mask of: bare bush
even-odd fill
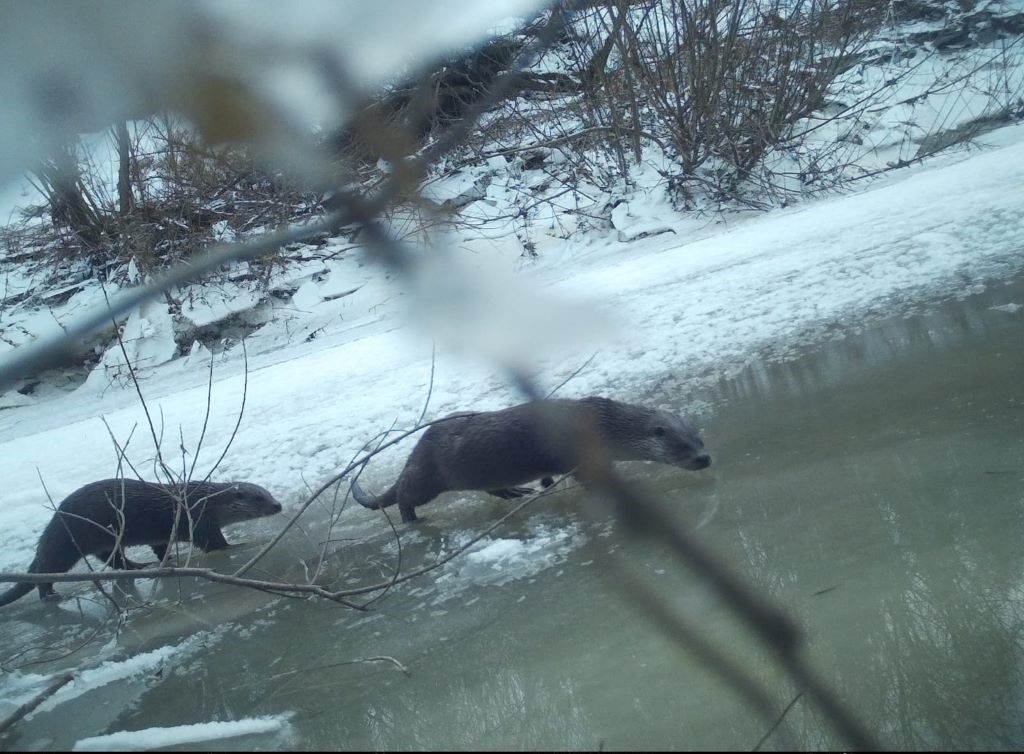
[[[594,49],[596,40],[605,39],[581,74],[588,91],[588,111],[602,124],[611,124],[613,133],[628,135],[623,149],[639,160],[639,133],[648,130],[662,139],[679,171],[678,186],[694,181],[737,199],[740,187],[769,150],[784,140],[793,124],[822,105],[825,92],[837,75],[850,65],[881,19],[880,4],[845,0],[744,0],[728,3],[718,0],[668,0],[633,8],[617,0],[579,22],[590,33],[576,44],[579,49]]]
[[[105,277],[109,269],[133,261],[142,274],[160,270],[218,241],[246,237],[321,211],[322,195],[296,183],[283,172],[271,172],[260,166],[243,144],[208,146],[188,123],[174,116],[165,114],[111,128],[110,144],[94,144],[89,148],[77,139],[62,144],[32,170],[34,185],[47,200],[45,205],[27,209],[23,219],[33,221],[32,235],[53,258],[87,260],[92,273]],[[111,149],[119,156],[116,181],[100,163]],[[8,228],[7,238],[13,244],[15,229]]]

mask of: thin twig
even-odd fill
[[[193,454],[192,464],[184,478],[186,482],[192,479],[205,437],[211,412],[214,358],[211,352],[208,374],[208,379],[205,410],[203,423],[195,452]]]
[[[416,424],[417,427],[422,423],[427,412],[432,395],[435,375],[436,357],[436,342],[432,342],[431,363],[430,377],[429,382],[428,389],[421,414]]]
[[[53,678],[45,688],[29,700],[18,707],[0,722],[0,735],[3,735],[6,731],[56,693],[67,684],[73,680],[73,674],[67,673]]]
[[[395,658],[390,656],[379,655],[370,657],[341,661],[320,665],[300,669],[296,669],[272,675],[263,680],[263,682],[269,682],[293,676],[299,674],[305,674],[333,668],[356,664],[375,662],[389,662],[397,667],[404,675],[409,676],[411,675],[407,667]]]
[[[762,737],[752,749],[753,753],[759,751],[761,747],[781,724],[788,713],[795,705],[803,695],[804,691],[799,691],[780,714],[778,718],[768,731]]]
[[[401,537],[394,522],[385,509],[380,508],[393,534],[396,545],[397,551],[395,567],[390,583],[376,595],[363,603],[364,608],[377,601],[384,598],[389,592],[400,581],[403,553],[401,542]]]
[[[339,490],[335,487],[334,499],[329,510],[329,523],[327,532],[320,546],[320,552],[317,564],[312,577],[308,581],[314,581],[321,573],[335,526],[347,507],[350,495],[350,491],[346,491],[340,510],[337,505],[338,494]],[[381,442],[394,430],[394,422],[389,430],[380,433],[371,442],[379,437]],[[365,465],[357,469],[353,478],[353,482],[357,481],[365,468]],[[400,543],[398,543],[399,549],[399,563],[401,558]],[[353,457],[358,456],[358,451]],[[378,450],[380,445],[378,442]]]
[[[335,595],[349,597],[390,588],[397,584],[402,583],[426,574],[441,567],[471,548],[478,542],[523,510],[538,500],[554,492],[557,484],[568,476],[568,474],[558,478],[555,483],[547,488],[527,497],[504,515],[479,533],[463,545],[430,565],[422,567],[395,579],[367,586],[333,592]]]
[[[323,483],[299,508],[292,516],[280,532],[249,561],[234,574],[239,577],[246,572],[267,554],[283,537],[320,495],[351,472],[366,463],[381,451],[398,443],[411,435],[423,430],[430,426],[457,418],[448,416],[427,422],[405,432],[371,452],[364,454],[349,464],[346,468]]]
[[[243,386],[242,399],[237,418],[236,423],[221,454],[208,472],[204,477],[203,481],[208,481],[219,467],[233,444],[242,421],[247,400],[248,382],[248,360],[245,339],[243,338],[240,343],[241,343],[243,355]]]
[[[595,351],[587,360],[547,394],[546,398],[550,398],[558,391],[578,375],[592,362],[599,352],[600,351]]]
[[[164,461],[161,450],[161,444],[155,429],[149,409],[142,392],[135,370],[127,353],[120,330],[117,323],[116,316],[110,306],[110,302],[105,285],[101,285],[101,291],[110,313],[110,319],[113,324],[117,342],[147,420],[155,449],[157,462],[170,481],[175,480],[175,475]]]
[[[85,647],[92,643],[110,623],[113,613],[107,613],[103,620],[99,625],[95,626],[85,638],[76,645],[65,651],[47,656],[37,657],[22,663],[13,668],[20,671],[37,665],[48,664],[59,661],[64,660],[80,651]],[[27,649],[13,656],[14,657],[20,657]],[[8,661],[13,658],[7,658]]]
[[[191,567],[161,567],[125,570],[109,570],[101,572],[83,573],[22,573],[0,572],[0,583],[56,583],[79,582],[104,582],[127,578],[168,579],[172,578],[193,577],[213,582],[279,593],[310,594],[341,603],[351,608],[361,610],[361,606],[343,599],[343,595],[313,584],[299,584],[242,578],[233,575],[220,573],[211,569]]]

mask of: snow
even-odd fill
[[[219,632],[202,631],[194,634],[176,644],[167,645],[122,659],[104,660],[92,667],[75,671],[73,679],[29,714],[29,718],[57,707],[112,683],[122,683],[129,680],[144,680],[155,672],[172,663],[179,664],[199,650],[210,646],[219,639]],[[32,698],[51,680],[51,676],[16,671],[6,674],[0,696],[0,709],[11,710]],[[116,651],[116,644],[105,646],[104,651]]]
[[[566,561],[570,554],[580,548],[588,539],[581,524],[541,513],[522,522],[526,528],[515,537],[488,537],[475,544],[462,556],[449,561],[433,580],[419,582],[407,595],[424,600],[410,610],[409,620],[414,622],[423,617],[423,608],[450,609],[453,600],[460,600],[468,590],[523,581]],[[437,558],[444,557],[452,551],[466,546],[479,532],[457,528],[446,533],[442,540],[437,542]],[[394,555],[394,549],[389,545],[382,549],[386,554]]]
[[[171,361],[176,351],[172,319],[166,303],[162,299],[147,302],[131,313],[121,334],[125,349],[123,354],[119,348],[106,351],[103,357],[90,374],[82,389],[102,392],[114,380],[126,378],[128,366],[152,367]],[[126,364],[125,353],[129,359]]]
[[[232,286],[224,290],[214,289],[206,292],[202,297],[189,297],[183,305],[182,314],[198,326],[204,325],[218,321],[232,314],[250,309],[263,297],[251,289],[246,289],[239,286]]]
[[[864,317],[899,310],[924,294],[961,292],[1024,268],[1018,248],[1024,233],[1020,187],[1024,181],[1024,128],[1013,127],[992,135],[992,149],[901,174],[902,179],[850,196],[828,198],[778,212],[712,225],[670,215],[651,202],[648,219],[674,225],[676,232],[623,243],[614,230],[568,239],[532,263],[522,263],[515,239],[462,237],[450,244],[435,281],[447,271],[473,306],[459,306],[455,319],[413,306],[409,288],[354,253],[328,264],[323,291],[356,291],[336,299],[309,295],[304,312],[288,311],[289,319],[267,325],[249,337],[248,393],[238,437],[217,476],[261,482],[290,506],[299,502],[307,486],[334,473],[382,428],[411,426],[421,414],[431,376],[431,339],[439,337],[428,419],[456,410],[498,408],[521,400],[502,369],[477,355],[449,351],[453,326],[465,347],[491,339],[501,360],[518,353],[532,367],[543,391],[556,386],[597,351],[595,359],[561,391],[566,397],[598,393],[633,400],[666,383],[680,400],[703,380],[716,380],[767,349],[779,355],[830,330],[855,327]],[[0,525],[5,534],[0,570],[20,570],[30,562],[38,534],[50,515],[39,474],[56,502],[84,483],[113,474],[116,457],[101,416],[122,443],[135,431],[127,455],[139,469],[151,469],[153,449],[144,416],[131,386],[111,382],[101,392],[88,385],[72,393],[0,411],[0,456],[5,459],[5,496]],[[184,367],[181,360],[141,370],[143,389],[173,459],[182,437],[190,460],[202,429],[208,365],[199,352]],[[212,410],[197,468],[203,472],[216,459],[235,426],[244,381],[239,347],[215,355]],[[379,457],[362,478],[368,489],[385,487],[412,446],[408,440]],[[474,297],[465,285],[489,258],[486,295]],[[272,531],[277,518],[244,525]],[[349,511],[347,521],[368,521],[369,512]]]
[[[157,727],[134,731],[124,731],[82,739],[75,743],[72,751],[121,751],[144,750],[227,739],[247,735],[256,735],[281,732],[287,728],[289,714],[248,718],[232,721],[219,721],[169,727]]]
[[[469,553],[466,558],[473,562],[483,562],[496,563],[500,561],[522,556],[526,549],[525,543],[519,540],[499,539],[491,542],[479,550]]]
[[[440,578],[444,597],[449,598],[461,590],[451,588],[456,584],[462,583],[479,585],[493,583],[498,585],[526,578],[565,560],[566,555],[585,541],[585,537],[577,525],[561,525],[555,526],[537,526],[524,539],[496,538],[484,540],[466,554],[466,565],[458,564]]]
[[[568,195],[557,177],[573,167],[568,149],[547,149],[544,169],[527,170],[523,155],[458,171],[429,181],[422,195],[431,204],[463,207],[454,230],[432,234],[411,279],[401,279],[337,237],[299,263],[272,270],[269,298],[243,265],[234,266],[219,283],[173,291],[183,318],[199,329],[230,318],[249,328],[244,356],[234,337],[183,345],[188,354],[176,358],[175,321],[165,299],[156,299],[127,316],[123,337],[170,465],[206,471],[231,438],[246,391],[239,434],[215,477],[260,482],[292,508],[386,427],[410,428],[425,410],[426,420],[457,410],[500,408],[523,399],[509,380],[510,370],[531,374],[545,393],[591,360],[560,392],[563,396],[603,395],[686,405],[693,391],[741,368],[760,354],[784,358],[797,347],[860,326],[866,319],[911,310],[922,298],[973,293],[990,281],[1023,272],[1024,126],[987,133],[979,146],[884,176],[853,194],[819,199],[766,214],[678,212],[666,192],[665,177],[676,168],[650,147],[628,183],[598,186],[581,176]],[[69,393],[44,385],[34,392],[0,394],[0,447],[5,483],[0,516],[0,571],[23,571],[55,503],[86,482],[114,475],[118,460],[107,425],[134,466],[153,479],[154,440],[117,346],[104,352],[84,383]],[[833,87],[833,107],[878,93],[865,112],[818,127],[799,155],[773,154],[774,166],[796,168],[843,132],[866,169],[913,158],[935,132],[959,128],[988,113],[993,76],[1011,90],[1024,84],[1023,68],[986,65],[1003,42],[949,54],[910,57],[886,65],[853,67]],[[412,591],[434,612],[413,610],[410,621],[442,614],[468,589],[522,580],[558,565],[587,540],[579,524],[536,515],[519,532],[487,538]],[[431,54],[463,43],[487,24],[507,24],[507,15],[532,13],[537,3],[517,1],[460,15],[408,3],[402,41],[391,36],[388,49],[366,50],[374,35],[361,30],[345,52],[369,78],[401,72],[407,53]],[[101,648],[99,664],[75,671],[75,678],[30,715],[45,713],[113,683],[153,684],[160,670],[219,640],[220,629],[124,658],[115,642]],[[0,310],[0,359],[22,344],[58,333],[72,318],[103,303],[99,284],[72,276],[67,285]],[[245,19],[235,43],[250,46],[271,30],[291,48],[338,35],[337,3],[315,3],[304,19],[267,2],[255,15],[244,2],[194,3],[215,18]],[[288,731],[288,714],[111,733],[78,740],[75,750],[145,749]],[[308,107],[317,84],[304,71],[286,68],[264,82],[274,101]],[[13,708],[39,692],[53,676],[10,672],[0,682],[0,706]],[[379,491],[393,480],[415,437],[375,458],[361,478],[365,487]],[[379,515],[350,506],[332,536],[340,541],[380,529]],[[5,297],[36,290],[50,270],[12,266],[0,282]],[[283,524],[280,516],[229,529],[229,541],[261,541]],[[15,182],[0,192],[0,211],[37,198],[31,187]],[[407,13],[446,19],[450,36],[425,35]],[[452,524],[437,554],[462,546],[478,533]],[[391,230],[404,238],[414,219],[395,214]],[[89,147],[97,160],[110,139],[98,134]],[[992,308],[1016,317],[1023,304],[1010,302]],[[12,608],[32,619],[32,595]],[[129,280],[142,276],[134,260],[124,268]],[[566,114],[560,125],[569,134],[580,127]],[[538,70],[562,70],[551,55]],[[390,16],[375,9],[376,18],[394,31]],[[210,419],[204,415],[211,364]],[[537,254],[523,257],[526,238]],[[72,595],[90,587],[64,585]]]

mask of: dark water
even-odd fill
[[[790,613],[805,633],[805,650],[814,668],[885,745],[902,748],[1024,748],[1024,312],[991,308],[1024,301],[1024,280],[961,300],[934,302],[923,314],[876,323],[816,347],[785,363],[759,362],[700,396],[714,468],[698,475],[644,464],[625,467],[630,477],[645,478],[686,526],[748,582]],[[751,749],[769,726],[698,662],[663,635],[623,594],[614,563],[625,559],[670,606],[746,666],[782,709],[796,694],[791,684],[712,592],[671,558],[664,545],[623,541],[612,522],[580,516],[581,492],[573,489],[542,501],[487,540],[491,549],[391,591],[366,614],[323,603],[281,600],[206,585],[194,588],[198,598],[132,615],[117,639],[127,654],[159,648],[205,630],[188,651],[129,681],[108,684],[32,716],[1,744],[33,748],[69,746],[82,737],[115,731],[292,712],[286,732],[203,744],[223,748],[534,748]],[[453,548],[500,515],[508,503],[475,496],[431,505],[428,522],[403,537],[403,563],[410,568]],[[342,530],[328,568],[357,582],[388,576],[398,551],[384,523],[360,510]],[[803,749],[844,745],[805,697],[796,704],[766,749],[790,742]],[[28,641],[43,615],[28,607],[2,629],[4,642]],[[299,558],[310,559],[304,538],[295,537],[272,565],[302,575]],[[72,645],[78,620],[67,611],[57,645]]]

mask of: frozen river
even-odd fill
[[[787,362],[760,361],[697,397],[713,468],[699,473],[641,464],[623,466],[628,476],[645,479],[695,535],[802,626],[811,663],[882,742],[898,748],[1021,748],[1024,744],[1022,644],[1024,619],[1024,308],[1024,279],[1018,278],[964,299],[930,301],[913,316],[885,320],[802,351]],[[56,654],[78,646],[98,629],[103,640],[77,654],[115,650],[131,657],[131,672],[108,665],[89,672],[110,675],[59,693],[0,742],[16,748],[65,748],[90,735],[209,721],[277,716],[268,731],[205,742],[206,748],[511,749],[750,749],[769,727],[620,594],[609,553],[629,560],[666,600],[737,658],[771,691],[781,711],[796,691],[714,595],[658,546],[622,540],[613,522],[581,515],[582,492],[572,489],[542,499],[471,552],[425,577],[396,587],[363,614],[333,604],[281,599],[212,585],[162,584],[156,595],[196,597],[131,612],[115,637],[97,605],[71,600],[52,612],[28,598],[5,610],[0,637],[9,659],[19,647]],[[480,495],[450,496],[429,506],[422,526],[401,529],[404,570],[458,546],[501,514],[508,503]],[[397,550],[385,522],[363,511],[349,511],[355,522],[340,529],[329,573],[361,584],[390,574]],[[786,716],[790,740],[801,749],[844,746],[805,698]],[[296,534],[266,567],[274,573],[298,569],[296,555],[312,563],[308,538]],[[212,566],[244,561],[254,546],[209,558]],[[666,379],[650,401],[671,400],[674,380]],[[275,526],[261,521],[248,535],[262,540]],[[24,672],[49,673],[71,661],[58,660]],[[764,747],[782,745],[778,732]]]

